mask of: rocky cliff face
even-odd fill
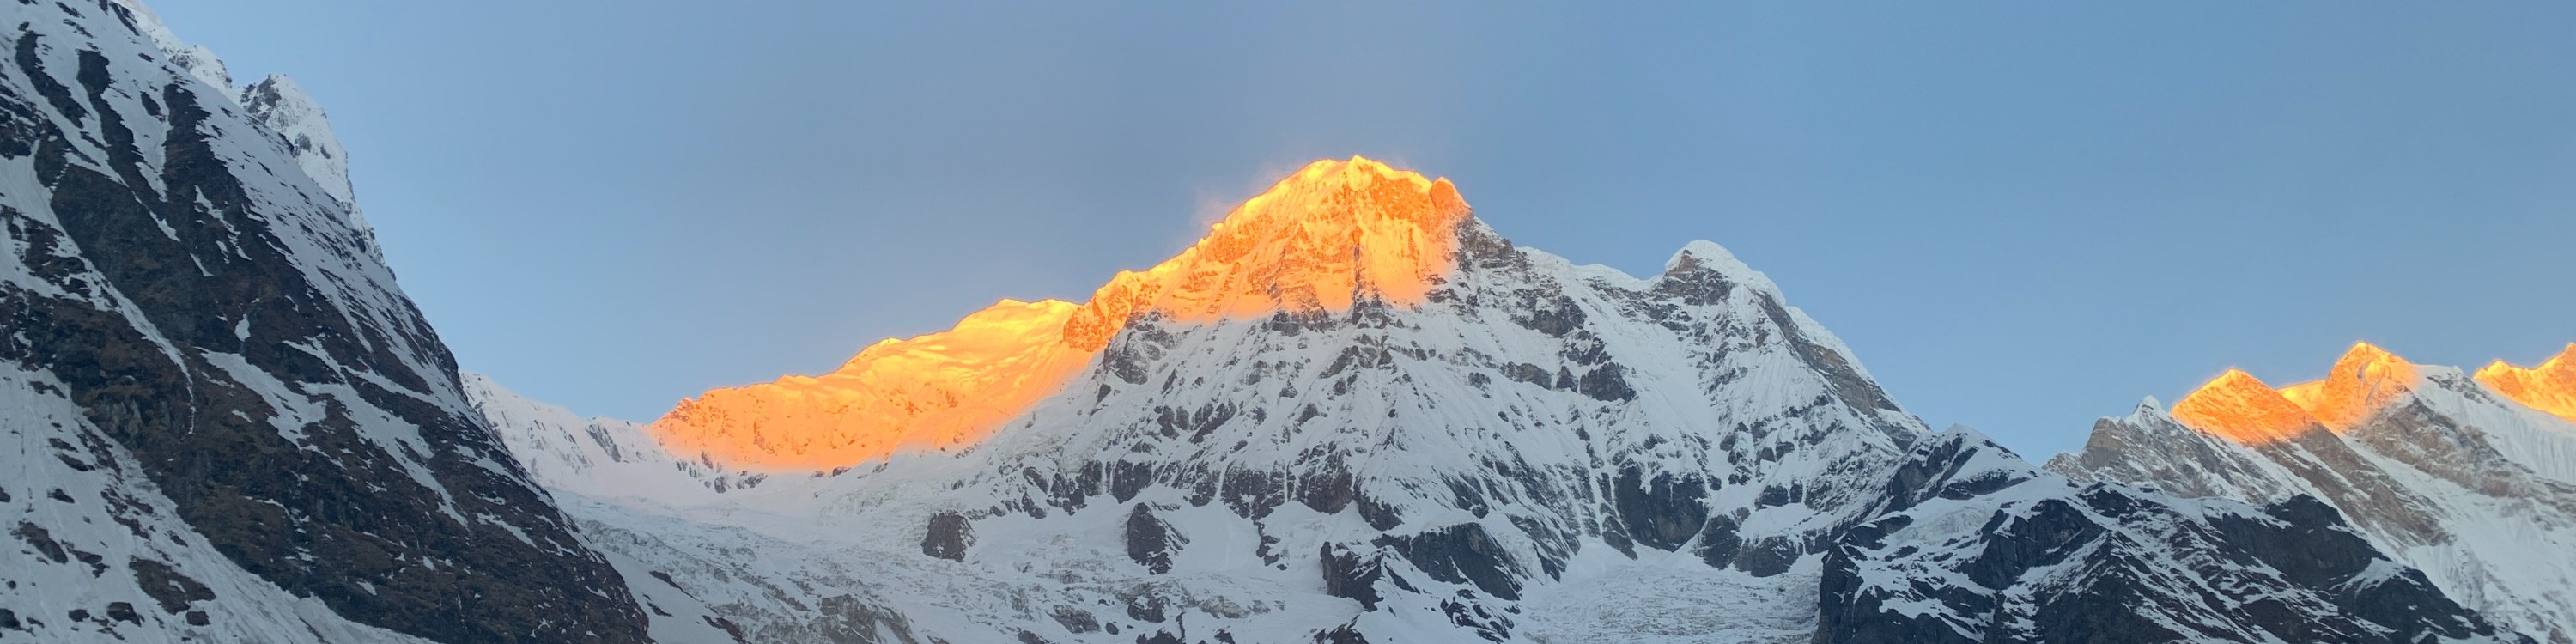
[[[1788,302],[1773,283],[1713,243],[1692,243],[1644,279],[1516,246],[1465,213],[1435,219],[1448,240],[1396,235],[1413,259],[1394,272],[1421,290],[1383,289],[1367,261],[1318,261],[1388,255],[1347,223],[1378,219],[1377,182],[1304,185],[1305,172],[1285,182],[1308,211],[1272,211],[1282,201],[1254,199],[1259,225],[1222,223],[1163,280],[1186,306],[1130,305],[1109,324],[1069,314],[1057,331],[1008,337],[1078,338],[1079,364],[970,440],[942,441],[824,468],[780,469],[746,487],[724,454],[652,442],[653,433],[612,421],[569,419],[490,386],[471,390],[514,448],[605,550],[649,565],[756,641],[1291,642],[1501,641],[2118,641],[2137,633],[2225,641],[2509,640],[2312,504],[2191,501],[2121,485],[2084,485],[2041,471],[1968,431],[1931,433],[1872,381],[1849,349]],[[1423,195],[1448,184],[1415,176],[1394,183]],[[755,414],[726,417],[731,428],[777,428]],[[844,406],[791,404],[800,422]],[[1135,297],[1125,276],[1094,297]],[[1193,262],[1210,248],[1236,249],[1224,263]],[[1234,270],[1298,279],[1244,280]]]
[[[2324,380],[2272,390],[2247,376],[2214,382],[2168,412],[2152,400],[2128,416],[2099,420],[2084,450],[2051,460],[2048,468],[2079,480],[2128,482],[2191,497],[2233,498],[2271,505],[2315,498],[2337,511],[2379,550],[2422,572],[2435,587],[2502,624],[2548,642],[2576,641],[2576,562],[2566,555],[2576,542],[2576,424],[2499,392],[2454,367],[2417,366],[2364,343],[2343,357]],[[2205,401],[2220,389],[2247,408],[2279,409],[2256,435],[2229,428],[2243,419]]]
[[[2034,467],[1970,431],[1923,440],[1891,484],[1879,518],[1843,535],[1827,563],[1816,642],[2162,642],[2185,641],[2393,642],[2511,639],[2444,595],[2420,573],[2387,560],[2325,504],[2301,495],[2261,508],[2224,500],[2183,499],[2116,484],[2076,485]]]
[[[465,401],[450,355],[399,290],[354,216],[344,175],[314,176],[315,154],[339,153],[317,111],[291,113],[301,96],[274,79],[237,98],[211,56],[177,42],[151,15],[125,3],[12,3],[9,62],[0,68],[0,247],[0,393],[10,400],[0,422],[22,445],[0,494],[15,541],[26,555],[0,571],[9,580],[0,626],[46,639],[378,640],[414,636],[444,641],[640,641],[646,619],[613,567],[583,543]]]

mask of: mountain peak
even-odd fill
[[[232,99],[233,81],[224,63],[207,48],[189,43],[179,38],[153,11],[138,0],[115,0],[117,5],[132,18],[131,25],[168,58],[170,63],[210,86],[225,91],[209,94]]]
[[[1385,163],[1362,156],[1355,155],[1346,160],[1322,159],[1311,162],[1276,183],[1263,193],[1252,198],[1233,214],[1242,214],[1270,198],[1279,198],[1294,194],[1347,189],[1364,189],[1382,181],[1403,184],[1416,191],[1428,191],[1435,185],[1448,184],[1445,178],[1431,178],[1413,171],[1399,169]]]
[[[2238,369],[2229,369],[2176,403],[2171,410],[2175,418],[2196,429],[2244,444],[2263,444],[2286,440],[2300,430],[2318,422],[2309,413],[2276,390],[2250,374]]]
[[[299,85],[288,76],[273,74],[240,89],[234,99],[252,119],[272,131],[325,198],[344,212],[344,219],[367,252],[382,259],[371,226],[354,198],[354,188],[349,176],[348,153],[338,139],[321,106]]]
[[[1150,310],[1178,320],[1198,322],[1255,317],[1281,312],[1304,313],[1347,310],[1359,300],[1372,298],[1394,304],[1417,304],[1453,269],[1458,226],[1472,214],[1452,183],[1396,168],[1356,155],[1347,161],[1315,160],[1234,209],[1191,248],[1149,270],[1122,272],[1099,290],[1068,324],[1066,342],[1082,350],[1097,350],[1134,314]]]
[[[770,383],[712,390],[679,404],[651,428],[674,454],[704,454],[737,467],[827,469],[875,459],[905,448],[958,446],[980,441],[1012,417],[1060,388],[1135,317],[1150,314],[1186,323],[1345,311],[1363,299],[1417,306],[1454,268],[1459,227],[1471,214],[1453,184],[1355,155],[1347,161],[1317,160],[1242,203],[1190,248],[1150,269],[1118,273],[1086,303],[1005,300],[967,316],[949,331],[875,342],[828,375],[783,377]]]
[[[2558,354],[2531,368],[2523,368],[2498,360],[2476,372],[2475,379],[2501,395],[2531,408],[2576,421],[2576,343],[2570,343]]]
[[[2334,431],[2345,431],[2365,421],[2387,406],[2412,392],[2420,378],[2420,370],[2413,364],[2368,342],[2358,342],[2337,361],[2326,378],[2284,387],[2279,392]]]

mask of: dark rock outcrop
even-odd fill
[[[971,524],[965,515],[953,512],[943,512],[932,516],[928,521],[920,547],[924,554],[932,557],[962,562],[967,548],[972,545],[974,537]]]
[[[1146,505],[1141,503],[1134,506],[1125,524],[1126,555],[1133,561],[1145,567],[1153,574],[1164,574],[1171,570],[1171,555],[1178,535],[1174,534],[1170,526],[1154,515]]]

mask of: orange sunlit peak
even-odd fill
[[[2521,368],[2499,360],[2476,372],[2475,378],[2486,387],[2507,398],[2529,407],[2576,422],[2576,343],[2570,343],[2558,354],[2532,368]]]
[[[2255,445],[2284,441],[2319,422],[2308,412],[2273,388],[2242,370],[2230,369],[2189,394],[2170,409],[2174,417],[2194,429],[2244,444]]]
[[[2338,432],[2347,431],[2376,415],[2391,404],[2403,399],[2413,391],[2420,379],[2420,369],[2410,362],[2367,342],[2358,342],[2337,361],[2326,378],[2281,388],[2280,393],[2331,429]]]
[[[1190,248],[1151,269],[1118,273],[1086,303],[1004,300],[967,316],[950,330],[872,344],[831,373],[711,391],[681,403],[650,427],[676,453],[703,454],[730,466],[769,470],[828,469],[881,458],[900,450],[975,443],[1064,386],[1135,316],[1149,312],[1187,324],[1264,317],[1276,312],[1339,312],[1363,298],[1416,306],[1454,269],[1458,228],[1472,213],[1451,183],[1356,156],[1310,163],[1237,207]]]
[[[1087,350],[1097,350],[1134,314],[1151,310],[1171,319],[1198,322],[1259,317],[1282,311],[1343,311],[1364,297],[1407,306],[1424,302],[1433,286],[1454,269],[1457,229],[1472,213],[1452,183],[1356,156],[1346,161],[1324,160],[1313,162],[1235,208],[1191,248],[1150,269],[1120,273],[1097,292],[1068,325],[1066,342]]]

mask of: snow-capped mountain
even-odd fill
[[[2576,422],[2550,413],[2547,403],[2576,389],[2576,378],[2552,377],[2576,361],[2576,347],[2536,371],[2493,365],[2473,376],[2457,368],[2415,365],[2376,347],[2360,343],[2343,356],[2324,380],[2275,389],[2240,371],[2230,371],[2167,409],[2151,398],[2126,417],[2101,419],[2083,451],[2054,458],[2047,467],[2080,480],[2122,481],[2194,497],[2218,497],[2270,503],[2304,496],[2332,505],[2380,550],[2421,571],[2448,595],[2500,623],[2548,642],[2576,642],[2576,541]]]
[[[13,551],[0,569],[0,636],[49,641],[640,641],[648,619],[610,560],[588,549],[468,404],[449,353],[398,288],[358,220],[322,113],[280,78],[236,92],[220,63],[129,2],[8,3],[10,59],[0,70],[0,425],[17,445],[0,476],[0,522]]]
[[[467,392],[601,550],[636,562],[722,619],[745,641],[1299,642],[1528,641],[2513,641],[2371,547],[2315,501],[2187,500],[2117,484],[2080,484],[2040,470],[1968,429],[1931,433],[1873,382],[1850,350],[1719,245],[1695,241],[1646,278],[1517,247],[1474,218],[1452,185],[1358,158],[1315,163],[1248,201],[1196,246],[1154,269],[1117,275],[1087,303],[1006,301],[944,333],[877,344],[834,373],[708,393],[650,425],[575,417],[478,381]]]
[[[831,373],[708,392],[649,424],[579,417],[456,370],[453,358],[396,285],[357,209],[342,149],[315,101],[280,76],[237,90],[222,63],[128,0],[11,4],[12,52],[0,84],[0,425],[20,443],[0,490],[13,556],[0,569],[0,636],[52,641],[1277,642],[1738,642],[2523,641],[2470,608],[2527,606],[2451,587],[2380,553],[2385,547],[2433,569],[2445,563],[2382,534],[2439,512],[2361,513],[2343,488],[2191,499],[2115,482],[2083,482],[2038,469],[1969,429],[1931,432],[1871,379],[1852,351],[1719,245],[1692,242],[1655,275],[1636,277],[1516,246],[1477,220],[1454,185],[1363,159],[1317,162],[1250,200],[1170,262],[1113,277],[1086,302],[1000,302],[946,332],[874,345]],[[2554,434],[2485,429],[2497,460],[2538,462],[2573,452]],[[2538,464],[2525,475],[2460,474],[2503,495],[2564,485],[2569,468]],[[2547,366],[2497,376],[2542,401],[2562,370]],[[2418,391],[2407,399],[2480,424],[2485,412]],[[2421,489],[2402,471],[2358,492]],[[2352,398],[2326,386],[2298,400]]]

